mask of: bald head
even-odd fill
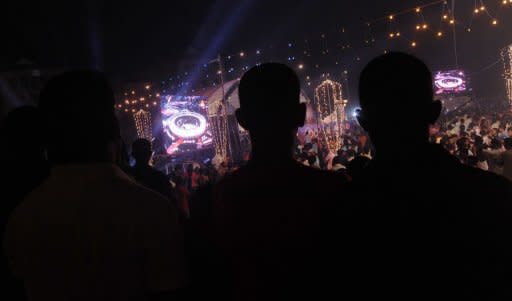
[[[428,136],[428,125],[435,122],[441,110],[441,103],[433,100],[433,85],[431,72],[424,62],[409,54],[397,52],[392,52],[376,58],[369,62],[360,75],[359,88],[360,104],[362,109],[359,119],[360,123],[369,133],[376,147],[385,143],[385,138],[395,134],[404,143],[421,140],[426,140]]]
[[[295,129],[303,124],[305,115],[300,116],[302,111],[300,101],[300,82],[294,71],[290,68],[283,64],[273,63],[267,63],[254,67],[246,72],[241,79],[239,87],[240,108],[237,114],[240,123],[248,130],[258,132],[268,130],[278,131],[282,129],[287,130]]]
[[[51,79],[43,89],[40,96],[39,105],[46,131],[49,155],[54,162],[69,163],[75,161],[88,161],[103,160],[105,150],[108,144],[120,137],[120,129],[114,111],[114,95],[109,82],[101,72],[90,70],[79,70],[63,73]]]
[[[281,153],[283,155],[289,155],[293,141],[294,134],[299,126],[303,126],[306,113],[306,105],[300,103],[300,82],[294,71],[285,65],[274,63],[267,63],[252,68],[241,78],[239,89],[240,107],[236,112],[237,119],[241,126],[249,131],[253,148],[253,152],[266,153],[270,150]]]

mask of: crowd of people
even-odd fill
[[[462,163],[507,177],[512,181],[512,112],[506,108],[502,108],[497,112],[488,110],[475,106],[469,106],[441,116],[437,122],[430,126],[429,134],[431,143],[441,145],[451,154],[459,158]],[[359,125],[356,120],[346,121],[346,126],[339,142],[340,146],[335,152],[328,147],[327,140],[322,131],[316,129],[300,132],[298,136],[294,157],[305,165],[323,169],[352,173],[351,167],[358,169],[365,166],[371,159],[375,151],[367,134]],[[390,136],[390,139],[400,139],[399,133],[395,136]]]
[[[2,292],[12,300],[192,300],[208,298],[234,300],[345,299],[362,300],[382,298],[426,300],[441,299],[498,300],[512,298],[512,245],[509,238],[512,227],[512,183],[499,173],[507,175],[511,134],[511,115],[507,112],[492,115],[470,112],[441,118],[442,102],[434,100],[431,73],[423,62],[408,54],[392,52],[371,60],[360,75],[359,90],[361,105],[356,122],[347,126],[338,151],[329,151],[320,132],[308,131],[297,135],[297,130],[305,125],[306,105],[299,102],[300,82],[293,70],[283,64],[269,63],[259,65],[244,73],[239,86],[240,108],[235,112],[239,124],[250,133],[251,155],[245,163],[235,168],[224,163],[217,166],[194,163],[177,164],[167,176],[151,166],[151,142],[140,138],[131,145],[134,166],[128,166],[115,113],[113,92],[106,77],[98,71],[71,71],[54,77],[42,91],[37,108],[18,108],[2,124],[3,195],[1,228],[4,237],[1,267],[6,286]]]

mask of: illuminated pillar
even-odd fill
[[[505,81],[506,89],[508,100],[510,105],[512,105],[512,45],[509,45],[503,49],[501,53],[503,62],[504,64],[504,71],[503,76]]]
[[[137,132],[137,136],[140,138],[147,139],[148,141],[152,141],[152,130],[151,117],[151,113],[142,109],[140,109],[140,110],[132,114],[134,119]]]
[[[335,152],[341,147],[341,136],[343,131],[344,111],[344,104],[342,96],[342,86],[340,83],[330,80],[324,80],[315,90],[315,102],[314,104],[318,111],[322,130],[323,130],[329,150]]]

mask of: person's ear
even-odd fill
[[[355,112],[356,117],[359,124],[364,130],[368,132],[369,131],[368,126],[368,121],[366,117],[366,113],[361,109],[356,109]]]
[[[248,130],[248,122],[244,113],[244,111],[239,108],[235,110],[235,115],[238,122],[245,130]]]
[[[442,102],[439,100],[435,100],[431,103],[430,107],[428,119],[429,124],[433,124],[436,122],[440,115],[442,110]]]
[[[297,126],[299,127],[303,127],[305,123],[306,115],[307,108],[306,103],[299,103],[299,105],[297,113]]]

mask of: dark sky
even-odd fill
[[[317,1],[293,0],[248,0],[114,1],[69,1],[63,2],[10,0],[2,9],[0,20],[2,41],[0,49],[0,65],[4,70],[23,56],[43,67],[99,67],[118,79],[137,80],[160,78],[168,70],[175,70],[184,62],[215,57],[215,53],[236,53],[242,50],[265,48],[275,45],[276,49],[292,41],[297,44],[307,39],[312,52],[320,52],[324,46],[331,50],[329,60],[340,59],[344,68],[357,71],[366,60],[386,49],[408,50],[427,60],[433,68],[451,68],[455,64],[452,36],[447,34],[442,40],[417,36],[413,29],[418,20],[414,15],[398,19],[400,30],[411,39],[418,40],[418,48],[410,49],[409,42],[396,42],[383,39],[388,29],[386,22],[377,23],[372,28],[377,40],[372,47],[363,46],[366,32],[365,21],[431,1],[375,0]],[[465,31],[465,24],[469,24],[474,1],[458,0],[456,4],[456,16],[460,23],[457,28],[457,37],[459,64],[473,74],[477,81],[486,82],[483,89],[498,89],[497,81],[501,66],[496,65],[487,70],[481,70],[499,58],[499,48],[512,42],[512,8],[502,8],[499,0],[484,0],[490,11],[499,19],[499,26],[493,27],[487,17],[483,16],[474,19],[471,34]],[[424,10],[426,20],[435,27],[440,24],[438,6]],[[332,54],[343,43],[350,43],[353,49],[337,54]],[[321,32],[328,34],[325,40],[320,39]],[[347,32],[341,33],[343,26]]]

